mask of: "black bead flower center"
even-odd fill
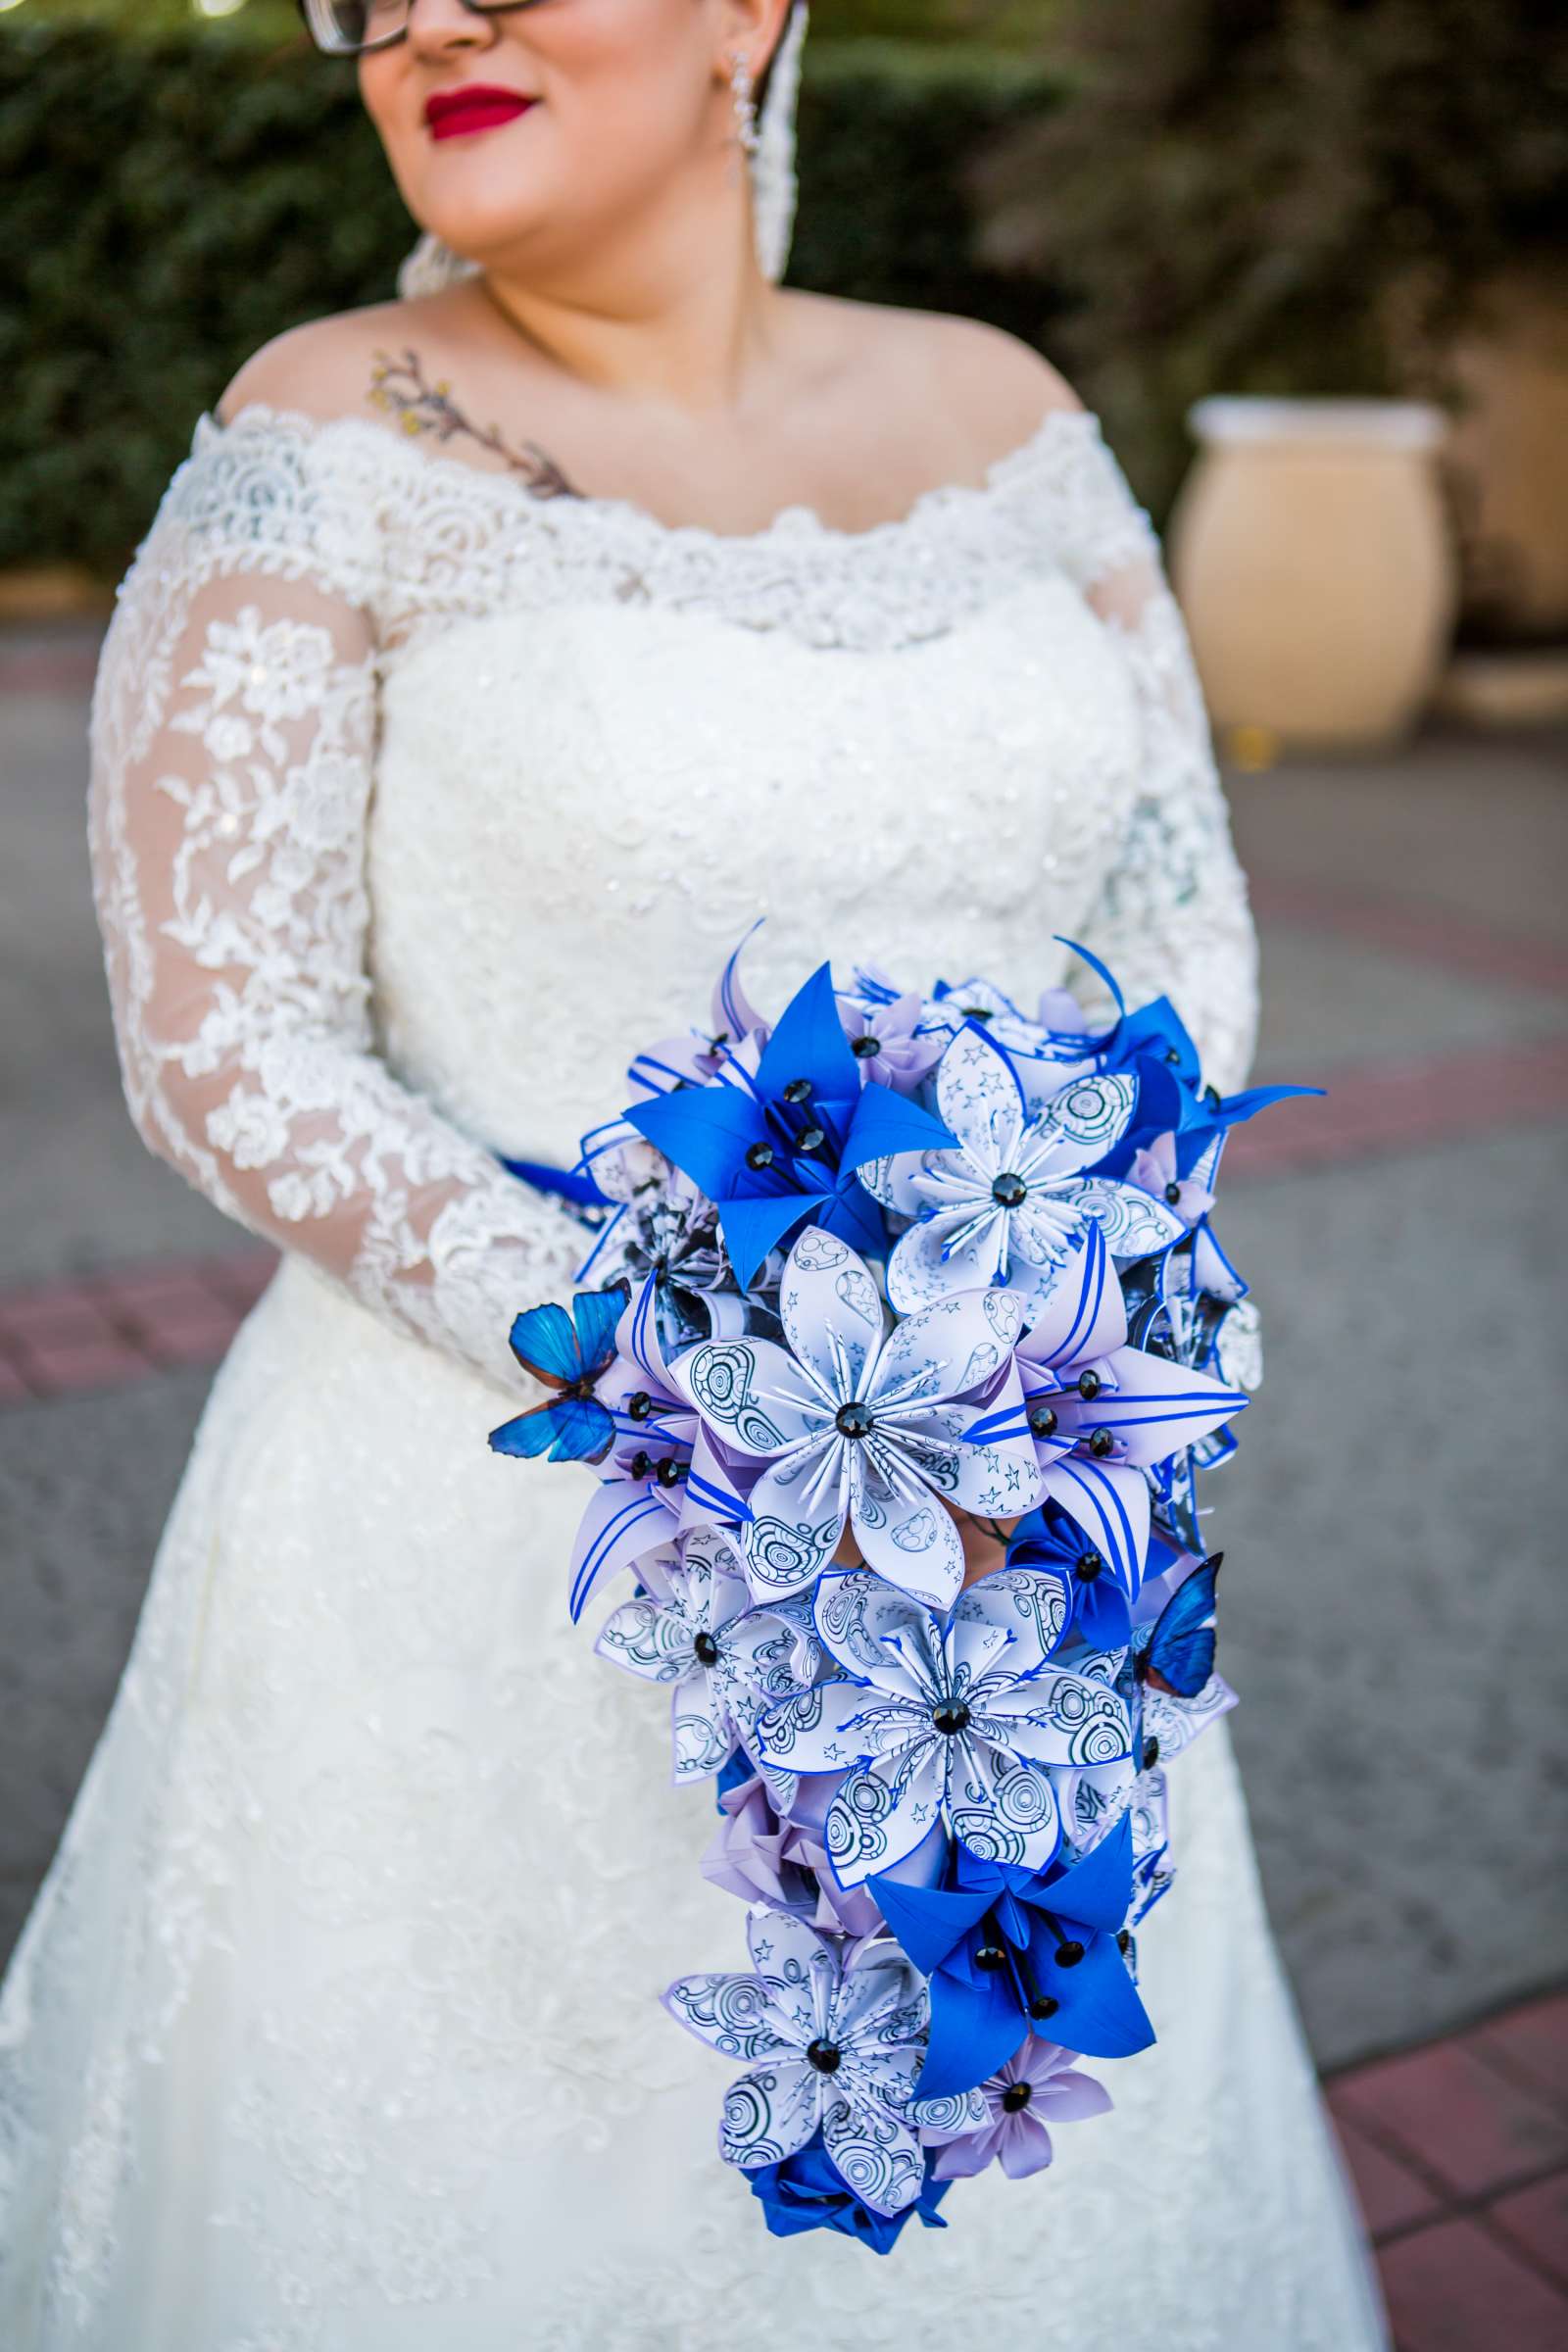
[[[1103,1459],[1113,1450],[1114,1440],[1110,1432],[1101,1428],[1092,1434],[1089,1441],[1089,1450],[1094,1457]]]
[[[860,1441],[870,1436],[874,1425],[873,1416],[869,1406],[864,1400],[853,1399],[841,1404],[835,1415],[835,1427],[839,1435],[848,1440]]]
[[[1038,1402],[1029,1406],[1027,1413],[1028,1426],[1032,1434],[1041,1439],[1054,1434],[1058,1425],[1058,1415],[1050,1403]]]
[[[947,1701],[935,1708],[932,1717],[933,1727],[945,1737],[956,1737],[966,1729],[971,1719],[970,1709],[962,1702]]]
[[[1076,1939],[1069,1938],[1062,1941],[1056,1948],[1054,1955],[1056,1964],[1064,1969],[1074,1967],[1081,1963],[1085,1956],[1085,1945]]]
[[[1055,1997],[1048,1995],[1039,1995],[1030,2001],[1028,2013],[1032,2021],[1037,2023],[1046,2022],[1055,2015],[1059,2007],[1059,2002]]]
[[[882,1051],[881,1040],[867,1033],[859,1036],[852,1041],[852,1052],[857,1058],[866,1059],[876,1057]]]
[[[1075,1575],[1081,1582],[1094,1583],[1103,1571],[1105,1562],[1098,1550],[1091,1548],[1080,1555],[1075,1564]]]
[[[747,1149],[745,1155],[746,1165],[755,1171],[762,1171],[772,1166],[775,1156],[773,1145],[763,1140],[755,1143]]]
[[[820,1125],[812,1124],[804,1129],[796,1140],[795,1148],[799,1153],[809,1155],[821,1151],[826,1141],[825,1131]]]
[[[798,1078],[788,1083],[782,1090],[782,1101],[794,1104],[803,1103],[809,1100],[812,1092],[810,1080]]]
[[[1001,2104],[1005,2112],[1018,2113],[1028,2106],[1032,2097],[1033,2086],[1027,2080],[1009,2083],[1002,2095]]]
[[[684,1465],[675,1459],[666,1457],[658,1463],[654,1476],[659,1486],[667,1490],[678,1484],[685,1474]]]
[[[999,1942],[988,1941],[977,1948],[974,1957],[976,1967],[988,1973],[999,1972],[1006,1966],[1007,1956],[1005,1948]]]
[[[1091,1369],[1087,1369],[1078,1376],[1076,1384],[1080,1396],[1086,1400],[1092,1400],[1100,1395],[1102,1384],[1100,1375]]]
[[[996,1176],[991,1187],[993,1200],[1000,1205],[1006,1208],[1015,1208],[1023,1202],[1027,1196],[1027,1185],[1020,1175],[1012,1171],[1004,1171]]]
[[[1181,1188],[1179,1183],[1172,1181],[1165,1186],[1165,1199],[1170,1204],[1175,1205],[1179,1203],[1181,1196]]]
[[[703,1666],[711,1667],[718,1662],[720,1655],[719,1645],[711,1633],[704,1629],[696,1635],[693,1644],[695,1655]]]
[[[636,1392],[627,1398],[625,1406],[626,1413],[631,1420],[640,1422],[648,1419],[653,1414],[654,1404],[651,1396],[645,1392]]]
[[[838,2046],[827,2040],[819,2038],[813,2040],[808,2047],[805,2054],[808,2063],[821,2074],[830,2076],[838,2071],[841,2064],[842,2054]]]

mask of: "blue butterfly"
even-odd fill
[[[1179,1697],[1196,1698],[1213,1676],[1216,1650],[1215,1621],[1217,1573],[1225,1555],[1216,1551],[1185,1580],[1162,1611],[1147,1643],[1136,1653],[1135,1672],[1137,1680]]]
[[[594,1385],[616,1357],[615,1333],[630,1297],[627,1286],[621,1283],[607,1290],[577,1294],[570,1314],[554,1301],[516,1315],[509,1337],[513,1351],[523,1368],[559,1393],[489,1433],[490,1447],[499,1453],[515,1457],[598,1461],[608,1452],[615,1435],[615,1417],[594,1393]]]

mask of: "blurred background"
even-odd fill
[[[790,281],[851,296],[987,317],[1039,346],[1079,388],[1159,527],[1200,663],[1264,943],[1263,1076],[1326,1082],[1328,1101],[1270,1112],[1232,1147],[1219,1228],[1262,1303],[1270,1378],[1237,1459],[1207,1489],[1228,1564],[1221,1666],[1243,1695],[1234,1723],[1272,1915],[1383,2253],[1402,2352],[1568,2343],[1568,1922],[1558,1502],[1565,1297],[1555,1183],[1568,1121],[1568,947],[1561,920],[1568,825],[1568,14],[1513,0],[813,0],[800,117],[801,201]],[[358,101],[353,69],[309,50],[292,0],[0,0],[0,372],[7,394],[0,528],[0,1953],[24,1916],[113,1693],[158,1538],[216,1362],[270,1262],[140,1148],[120,1100],[83,844],[87,696],[110,599],[202,412],[260,342],[302,318],[387,298],[414,232]]]

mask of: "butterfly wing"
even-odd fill
[[[549,1458],[553,1460],[602,1460],[614,1437],[614,1418],[597,1398],[572,1396],[556,1399],[545,1410],[557,1437]]]
[[[1213,1675],[1216,1645],[1214,1624],[1218,1556],[1206,1561],[1184,1582],[1160,1615],[1144,1656],[1144,1671],[1157,1686],[1184,1697],[1196,1697]]]
[[[553,1398],[548,1404],[533,1407],[490,1432],[489,1443],[492,1451],[514,1458],[537,1458],[548,1453],[556,1442],[558,1431],[554,1416],[560,1407]]]
[[[572,1310],[575,1326],[576,1368],[572,1378],[600,1372],[615,1354],[615,1332],[628,1302],[629,1291],[623,1283],[606,1290],[581,1293],[574,1298]]]
[[[527,1371],[550,1386],[562,1388],[581,1377],[582,1370],[576,1331],[571,1316],[558,1303],[550,1302],[517,1314],[509,1335],[513,1352]]]

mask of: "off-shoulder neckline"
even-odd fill
[[[539,497],[514,474],[477,467],[431,448],[420,436],[397,436],[368,418],[348,415],[323,419],[303,411],[253,400],[240,405],[226,424],[212,412],[202,411],[196,428],[197,444],[206,436],[220,442],[246,428],[283,428],[317,442],[331,436],[374,437],[442,477],[460,476],[478,496],[488,491],[504,503],[521,501],[527,510],[554,513],[565,510],[637,528],[662,541],[711,548],[758,549],[785,539],[843,549],[882,545],[941,515],[967,514],[1029,478],[1069,427],[1069,440],[1100,441],[1101,416],[1089,407],[1053,405],[1024,438],[988,464],[982,483],[948,482],[927,488],[900,514],[854,531],[827,523],[811,506],[798,502],[779,509],[767,522],[752,532],[723,532],[699,523],[668,523],[630,498],[588,493]]]

